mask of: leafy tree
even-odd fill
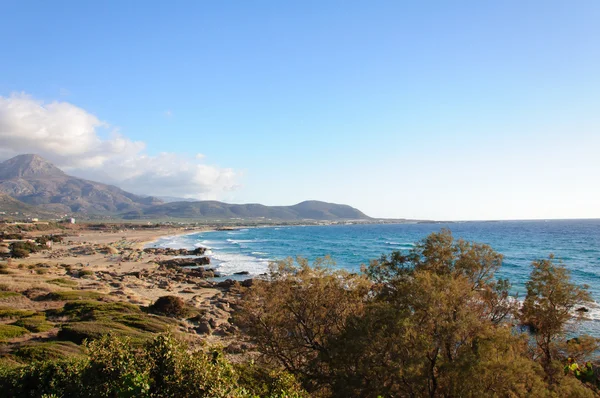
[[[561,347],[569,349],[563,343],[570,321],[581,318],[572,314],[576,307],[591,301],[587,284],[581,287],[571,283],[569,271],[561,264],[555,264],[552,254],[548,259],[535,261],[532,264],[532,269],[529,280],[526,284],[527,294],[520,310],[519,316],[522,323],[529,326],[536,343],[534,357],[539,358],[546,370],[552,374],[556,373],[552,366],[552,361],[557,358]],[[586,340],[586,345],[593,345],[582,350],[593,351],[597,348],[597,341]],[[575,349],[574,345],[570,346]]]
[[[295,264],[291,258],[272,266],[269,280],[257,280],[240,301],[241,310],[235,319],[256,342],[260,351],[269,360],[274,361],[302,379],[308,388],[314,387],[330,373],[326,362],[319,359],[329,357],[329,341],[343,330],[348,316],[360,314],[363,310],[369,286],[368,281],[363,276],[340,271],[333,271],[329,268],[331,264],[329,259],[319,259],[311,267],[306,259],[298,258]]]

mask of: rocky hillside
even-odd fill
[[[114,186],[86,180],[68,175],[46,160],[36,155],[28,154],[14,157],[0,164],[0,192],[29,205],[34,205],[46,210],[55,212],[70,213],[74,212],[86,214],[102,215],[115,214],[137,210],[162,203],[163,202],[152,197],[143,197],[132,194]]]
[[[360,211],[350,206],[316,201],[307,201],[291,206],[267,206],[259,204],[231,204],[215,201],[198,201],[196,202],[177,202],[167,203],[124,214],[124,218],[130,219],[159,218],[171,217],[176,218],[199,219],[264,219],[293,221],[294,220],[327,220],[331,221],[340,220],[365,220],[370,218]]]
[[[229,204],[216,201],[193,201],[183,200],[167,203],[157,198],[132,194],[117,187],[70,176],[49,162],[37,155],[20,155],[0,163],[0,195],[1,203],[6,209],[1,211],[54,214],[78,213],[82,215],[97,216],[121,216],[127,219],[145,219],[168,218],[217,220],[240,219],[259,219],[281,221],[314,220],[366,220],[371,218],[351,206],[315,201],[307,201],[291,206],[267,206],[259,204]]]

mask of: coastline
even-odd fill
[[[174,296],[182,298],[186,304],[206,315],[206,321],[210,320],[214,333],[197,331],[198,326],[193,324],[178,331],[200,337],[207,343],[224,345],[237,340],[229,333],[222,333],[218,330],[230,330],[231,309],[227,303],[231,298],[228,285],[211,282],[204,277],[166,268],[159,264],[176,256],[143,252],[144,247],[161,238],[181,236],[215,229],[207,227],[192,228],[167,228],[156,230],[126,229],[109,232],[78,228],[71,231],[50,231],[56,234],[68,232],[72,234],[65,237],[62,243],[54,243],[51,249],[33,253],[29,257],[9,260],[7,264],[10,274],[3,276],[3,289],[18,292],[25,292],[34,288],[49,292],[97,292],[110,301],[121,302],[147,307],[163,296]],[[49,302],[23,299],[19,303],[0,297],[0,306],[8,305],[17,308],[41,310],[56,306],[63,306],[64,302]],[[52,281],[67,280],[68,285],[61,286]],[[34,236],[46,235],[49,231],[28,234]]]

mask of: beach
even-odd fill
[[[229,285],[211,282],[197,272],[187,273],[179,267],[166,267],[159,264],[177,256],[143,251],[145,246],[161,237],[181,235],[208,230],[210,228],[164,228],[149,230],[132,228],[120,229],[114,232],[93,230],[81,227],[75,230],[69,230],[61,242],[55,242],[50,249],[32,253],[26,258],[7,260],[9,275],[2,275],[3,291],[27,292],[36,289],[46,293],[66,290],[65,285],[77,291],[100,293],[110,301],[123,302],[147,307],[163,296],[176,296],[205,316],[200,324],[179,325],[179,331],[197,335],[210,344],[226,344],[233,328],[229,323],[231,316]],[[61,308],[65,303],[60,300],[53,301],[39,300],[33,296],[0,298],[0,306],[41,311],[52,307]],[[32,237],[53,233],[62,234],[66,231],[40,231],[28,234]],[[40,338],[33,334],[28,338]],[[57,285],[57,280],[66,281]],[[46,333],[42,337],[52,337]]]

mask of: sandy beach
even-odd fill
[[[206,314],[206,321],[211,326],[200,329],[208,329],[209,333],[196,333],[197,325],[190,325],[184,332],[201,335],[205,342],[224,344],[231,329],[230,323],[231,311],[228,286],[220,286],[196,275],[188,275],[177,269],[166,269],[158,263],[174,257],[161,254],[143,252],[143,247],[161,237],[180,235],[209,230],[207,227],[194,229],[185,228],[137,229],[132,228],[119,230],[112,232],[91,230],[82,228],[69,231],[62,242],[54,243],[50,249],[31,254],[28,258],[8,260],[11,275],[2,275],[2,282],[11,290],[22,291],[33,287],[48,291],[60,290],[60,287],[48,282],[62,277],[74,283],[77,289],[102,293],[115,300],[143,306],[149,306],[160,297],[169,295],[181,297],[187,304]],[[50,304],[46,302],[29,301],[25,303],[12,303],[16,306],[39,310]],[[65,231],[43,231],[29,234],[33,236],[46,235],[50,232],[63,233]],[[58,306],[65,303],[53,303]]]

